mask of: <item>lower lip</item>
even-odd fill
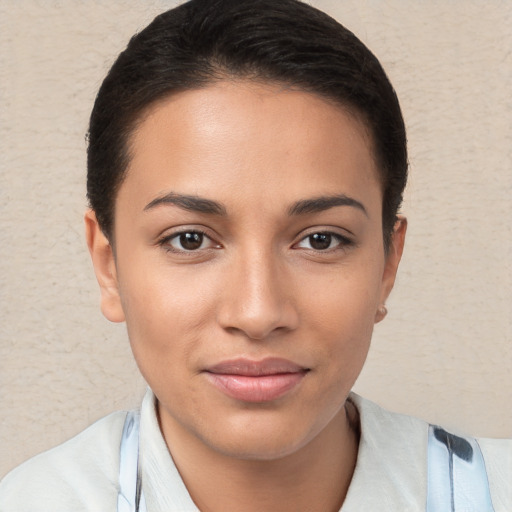
[[[245,376],[239,375],[207,373],[210,382],[225,394],[235,399],[247,402],[267,402],[278,399],[286,394],[296,387],[301,381],[305,375],[305,372],[288,373],[259,376]]]

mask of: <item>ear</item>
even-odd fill
[[[380,303],[381,306],[377,310],[375,318],[375,323],[380,322],[385,316],[387,311],[384,305],[394,285],[397,271],[402,255],[404,246],[407,227],[407,219],[400,215],[395,223],[385,263],[382,280]]]
[[[93,265],[96,277],[100,287],[101,295],[101,309],[104,316],[109,320],[113,322],[123,322],[125,318],[120,298],[114,254],[110,243],[100,228],[94,210],[88,210],[84,215],[86,239]]]

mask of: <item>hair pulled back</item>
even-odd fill
[[[298,0],[191,0],[156,17],[144,30],[132,37],[126,49],[120,54],[100,87],[91,115],[88,137],[88,154],[87,195],[103,233],[113,241],[115,200],[129,163],[129,139],[145,111],[157,101],[176,92],[204,87],[219,80],[234,77],[285,84],[325,97],[356,112],[366,124],[372,137],[373,149],[383,188],[383,227],[384,245],[388,246],[407,179],[407,156],[405,128],[397,97],[379,61],[355,35],[324,13]]]

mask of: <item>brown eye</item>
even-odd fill
[[[158,244],[168,252],[182,255],[195,253],[200,254],[206,254],[205,251],[222,248],[222,245],[217,242],[208,235],[199,229],[195,230],[196,229],[185,230],[177,232],[173,234],[166,236],[159,240]]]
[[[182,231],[184,232],[177,233],[171,236],[166,237],[160,241],[161,245],[174,252],[191,252],[204,249],[211,248],[216,246],[213,242],[207,235],[200,231]]]
[[[296,246],[296,248],[305,249],[322,252],[347,248],[353,245],[353,241],[337,233],[331,232],[320,232],[322,231],[312,233],[304,237]]]
[[[179,235],[178,239],[179,241],[180,248],[189,251],[197,250],[201,247],[203,243],[204,237],[203,233],[197,232],[187,232]]]
[[[316,250],[325,250],[331,248],[332,239],[332,235],[328,233],[316,233],[309,236],[309,243],[311,247]]]
[[[187,256],[194,257],[206,257],[214,249],[221,249],[222,245],[214,240],[210,236],[199,229],[192,229],[188,230],[184,230],[165,236],[158,241],[158,245],[164,249],[168,253],[183,257]]]

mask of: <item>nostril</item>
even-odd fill
[[[298,323],[298,314],[291,299],[288,283],[288,276],[284,275],[282,268],[276,258],[272,248],[262,249],[260,241],[259,245],[250,245],[239,251],[231,262],[229,280],[225,284],[222,295],[218,299],[217,309],[218,315],[217,319],[220,326],[232,333],[243,333],[247,338],[258,341],[264,340],[271,335],[284,332],[295,328]]]
[[[298,315],[295,309],[288,302],[283,301],[279,304],[274,304],[270,306],[253,308],[245,307],[235,301],[234,303],[228,305],[224,304],[219,313],[218,317],[218,321],[222,328],[233,334],[237,334],[241,333],[250,340],[260,341],[265,339],[272,335],[287,332],[296,328],[298,324]]]

